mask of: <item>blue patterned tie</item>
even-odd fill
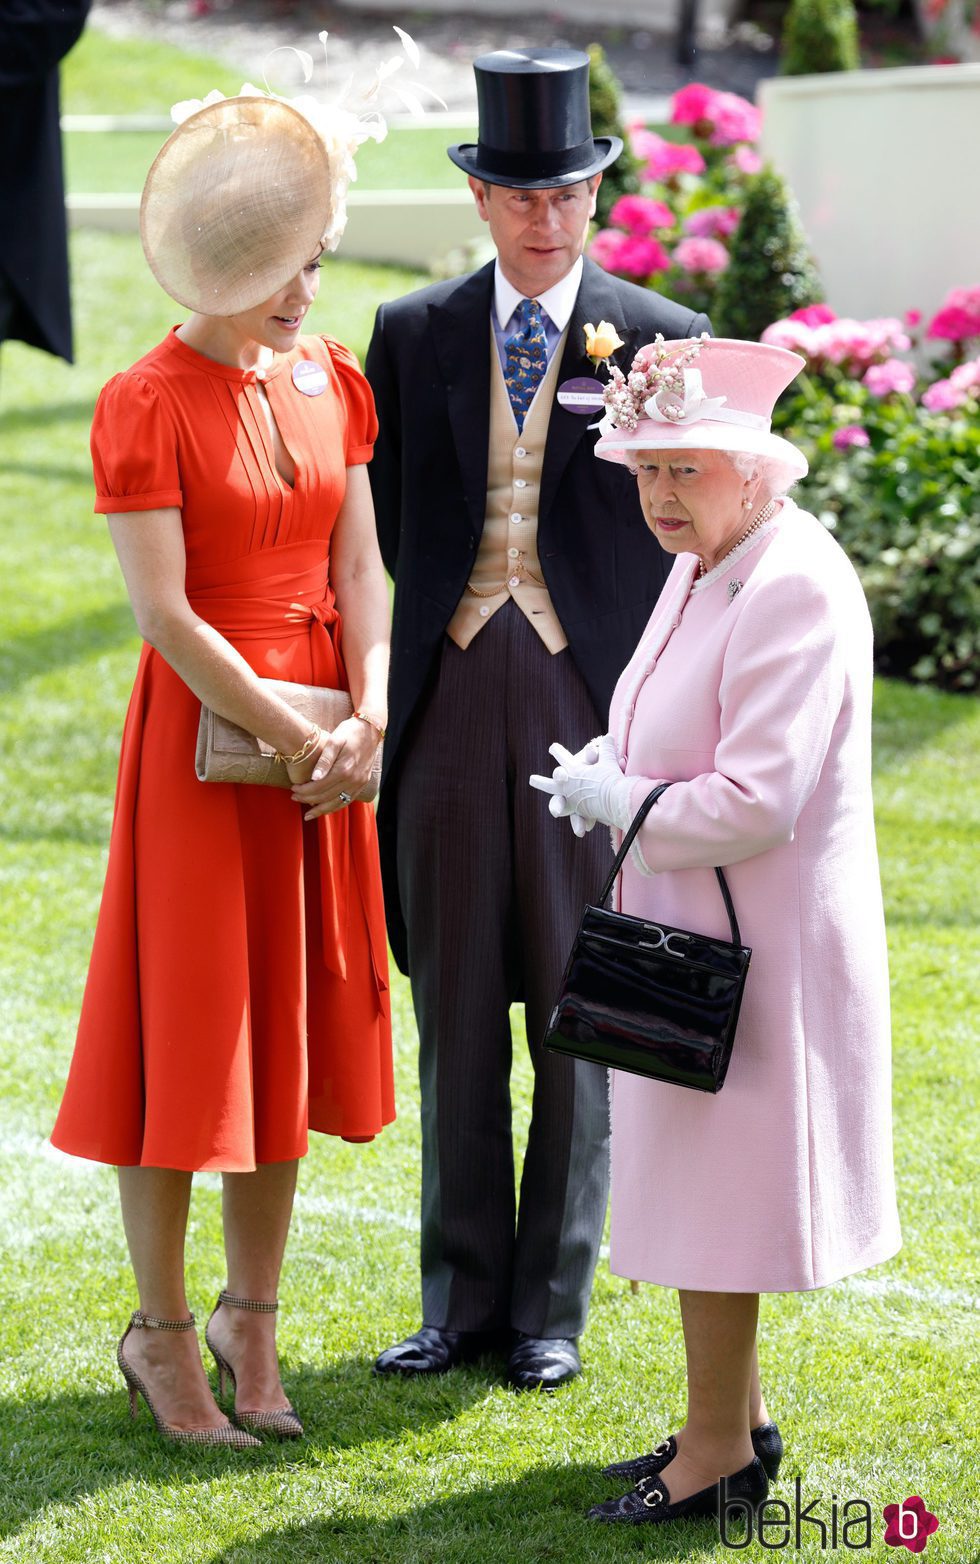
[[[524,421],[539,384],[546,374],[548,365],[544,324],[539,303],[534,299],[523,299],[512,315],[518,329],[505,343],[505,379],[519,434],[523,429]]]

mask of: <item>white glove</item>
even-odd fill
[[[568,809],[562,788],[562,784],[549,777],[534,773],[528,780],[532,787],[552,795],[549,802],[549,811],[554,818],[568,817],[573,833],[579,838],[584,837],[595,825],[595,819],[586,819]],[[548,753],[568,759],[574,762],[593,763],[598,759],[598,740],[591,740],[573,756],[560,745],[552,745]]]
[[[631,792],[634,780],[623,775],[611,737],[607,734],[593,741],[575,756],[558,743],[551,745],[549,751],[559,763],[550,779],[538,776],[530,777],[531,786],[552,794],[549,810],[557,818],[570,816],[574,831],[577,819],[589,830],[596,820],[624,831],[632,820]],[[585,830],[576,830],[577,835],[583,835]]]

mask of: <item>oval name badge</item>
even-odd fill
[[[292,381],[297,390],[307,396],[313,397],[321,394],[325,391],[328,381],[326,370],[320,365],[310,360],[303,359],[297,362],[292,368]]]
[[[591,377],[577,377],[565,381],[558,387],[557,398],[560,405],[573,413],[587,415],[603,407],[603,383]]]

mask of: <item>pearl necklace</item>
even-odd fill
[[[711,568],[716,569],[745,541],[771,519],[775,513],[778,503],[777,497],[773,497],[765,505],[752,523],[725,554]],[[703,558],[699,558],[698,581],[709,573]]]

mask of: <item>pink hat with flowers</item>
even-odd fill
[[[699,338],[665,341],[662,336],[638,351],[628,374],[612,363],[603,396],[605,410],[594,454],[607,460],[625,463],[631,450],[680,448],[741,452],[774,458],[782,464],[790,482],[803,477],[809,468],[806,458],[792,443],[771,432],[772,411],[777,398],[806,364],[803,357],[786,349],[739,339],[710,338],[706,334]]]

